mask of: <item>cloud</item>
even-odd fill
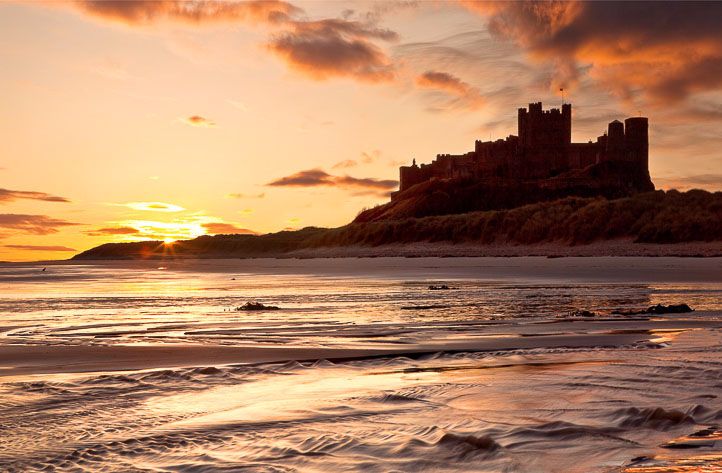
[[[354,190],[359,190],[372,193],[377,193],[394,189],[398,186],[398,181],[392,180],[381,180],[373,178],[357,178],[349,176],[337,176],[331,175],[320,169],[312,169],[298,172],[294,174],[277,179],[267,184],[268,186],[285,187],[316,187],[323,186]]]
[[[510,39],[527,50],[532,57],[551,62],[557,66],[557,79],[553,87],[578,80],[581,65],[587,65],[591,76],[622,98],[632,100],[641,95],[658,103],[678,102],[693,93],[719,89],[722,85],[722,38],[718,21],[722,14],[722,3],[716,2],[486,2],[462,1],[464,5],[488,17],[489,30],[499,37]]]
[[[398,35],[391,30],[375,27],[382,16],[399,8],[390,6],[375,8],[359,21],[349,19],[353,14],[346,14],[339,18],[328,18],[313,20],[301,18],[305,11],[285,1],[275,0],[226,1],[142,0],[129,1],[111,0],[80,0],[68,3],[84,14],[99,19],[122,23],[129,26],[146,27],[166,22],[196,25],[221,22],[242,23],[253,26],[260,25],[270,28],[273,32],[266,43],[267,49],[285,61],[288,66],[308,77],[318,80],[324,80],[334,77],[347,77],[367,82],[384,82],[393,80],[395,68],[390,58],[376,42],[397,41]],[[406,2],[405,7],[412,6],[414,2]]]
[[[286,2],[278,0],[253,0],[241,2],[229,1],[212,1],[204,0],[196,1],[174,0],[81,0],[70,3],[83,13],[99,18],[122,23],[133,26],[144,26],[166,21],[194,24],[226,22],[268,23],[272,24],[301,12],[298,8]]]
[[[368,152],[362,151],[360,155],[360,161],[365,164],[370,164],[378,161],[381,155],[381,151],[377,150],[375,150]],[[331,169],[346,169],[358,166],[359,164],[359,160],[347,159],[349,160],[343,160],[333,165]]]
[[[258,233],[248,229],[238,227],[233,224],[225,222],[210,222],[208,223],[203,223],[202,226],[208,234],[250,234],[254,235]]]
[[[74,252],[78,250],[64,246],[57,246],[35,245],[4,245],[5,248],[9,248],[18,250],[39,251],[65,251]]]
[[[5,202],[9,202],[21,199],[38,200],[52,202],[70,202],[67,198],[61,197],[48,194],[43,192],[29,191],[20,191],[0,188],[0,203]]]
[[[381,155],[381,151],[379,150],[374,150],[370,152],[365,152],[365,151],[361,153],[361,159],[364,163],[369,164],[373,163],[379,159]]]
[[[448,108],[457,108],[461,107],[470,109],[474,109],[478,108],[484,104],[484,100],[477,89],[471,86],[457,77],[447,72],[431,71],[427,71],[416,78],[416,85],[420,88],[436,90],[458,97],[448,104]]]
[[[122,226],[120,227],[108,227],[100,228],[92,230],[85,232],[88,236],[96,236],[119,235],[132,235],[140,233],[138,229],[132,227],[126,226]]]
[[[181,120],[188,125],[198,127],[202,127],[207,128],[215,126],[214,122],[204,117],[195,115],[188,117]]]
[[[228,199],[229,198],[240,199],[261,199],[265,197],[265,193],[252,194],[236,193],[231,193],[227,194]]]
[[[291,186],[306,187],[324,185],[333,185],[333,176],[320,169],[313,169],[311,170],[301,171],[291,175],[277,179],[267,184],[270,186]]]
[[[134,241],[146,239],[167,240],[174,240],[194,238],[202,235],[206,233],[205,229],[201,225],[207,221],[207,217],[192,216],[185,218],[178,218],[171,221],[139,220],[125,220],[117,223],[119,227],[129,227],[137,230],[137,233],[129,233],[125,234],[125,240]]]
[[[708,173],[710,174],[703,174],[684,176],[661,178],[654,178],[654,182],[659,186],[666,189],[674,188],[680,190],[686,190],[695,188],[699,189],[716,190],[722,190],[722,174]]]
[[[41,235],[53,234],[59,232],[61,228],[68,226],[80,225],[79,223],[71,222],[42,215],[14,214],[0,214],[0,228],[18,230],[22,233]]]
[[[421,87],[443,90],[456,95],[463,95],[467,93],[469,89],[469,85],[458,78],[446,72],[428,71],[416,78],[417,85]]]
[[[268,44],[268,49],[284,60],[289,67],[315,80],[324,80],[334,77],[348,77],[367,82],[388,82],[394,79],[394,66],[390,58],[373,40],[396,41],[399,35],[390,30],[377,28],[371,23],[332,18],[314,21],[289,21],[285,23],[285,30],[272,36]]]
[[[230,233],[255,234],[252,230],[238,227],[231,223],[223,222],[220,218],[202,215],[192,215],[175,218],[170,221],[142,220],[127,220],[116,222],[117,226],[97,229],[86,232],[90,236],[117,236],[126,241],[136,241],[149,239],[170,241],[195,238],[207,234],[226,234]]]
[[[186,209],[177,205],[161,202],[130,202],[123,205],[134,210],[148,211],[169,212],[178,212]]]
[[[344,160],[337,163],[332,166],[332,169],[345,169],[358,166],[358,162],[354,160]]]

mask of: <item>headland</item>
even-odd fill
[[[572,143],[572,104],[562,104],[561,109],[544,110],[540,101],[518,110],[518,134],[494,141],[475,141],[474,150],[460,155],[438,154],[432,163],[400,167],[400,186],[387,203],[360,212],[350,224],[336,228],[308,228],[261,235],[208,235],[171,244],[155,241],[104,244],[76,255],[75,260],[102,259],[269,257],[470,256],[663,256],[720,256],[722,252],[722,192],[656,190],[649,173],[648,118],[639,116],[610,122],[604,133],[585,143]]]

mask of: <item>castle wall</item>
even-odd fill
[[[583,169],[591,165],[597,164],[601,161],[602,157],[605,152],[605,144],[599,143],[573,143],[570,145],[568,157],[568,169]]]

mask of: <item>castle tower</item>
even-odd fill
[[[528,109],[518,108],[518,132],[520,147],[524,149],[533,149],[541,147],[564,147],[571,144],[571,117],[572,111],[571,104],[563,104],[561,110],[553,108],[543,112],[541,102],[530,103]]]
[[[414,158],[411,166],[400,166],[400,184],[399,191],[403,191],[416,184],[423,181],[422,173],[419,167],[416,163]]]
[[[625,143],[626,159],[638,163],[641,171],[648,176],[648,119],[645,117],[634,117],[625,119]]]
[[[607,160],[618,161],[624,159],[625,149],[625,135],[624,124],[617,120],[615,120],[608,124],[608,129],[606,147]]]
[[[572,113],[571,104],[562,104],[562,121],[564,136],[563,134],[565,144],[571,144],[572,120]]]

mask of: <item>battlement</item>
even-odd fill
[[[648,119],[644,117],[630,117],[623,122],[615,120],[609,124],[605,133],[592,140],[582,143],[571,143],[572,119],[572,104],[562,104],[561,108],[543,109],[541,101],[518,109],[518,136],[511,135],[504,139],[489,141],[476,140],[473,151],[460,155],[441,153],[429,164],[406,166],[400,167],[400,191],[431,179],[448,179],[459,178],[485,180],[490,179],[518,181],[541,181],[553,179],[557,182],[580,182],[590,177],[579,177],[579,172],[596,166],[602,169],[600,179],[618,183],[632,190],[648,190],[655,188],[649,179],[648,164]],[[605,162],[619,163],[619,165],[601,166]],[[599,182],[589,181],[589,185],[598,186]],[[625,169],[623,176],[621,171],[610,171]],[[616,172],[621,175],[607,175]]]

